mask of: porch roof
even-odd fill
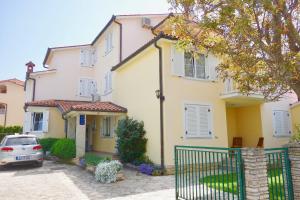
[[[52,99],[50,100],[42,100],[30,102],[25,103],[25,107],[31,106],[36,107],[56,107],[64,114],[65,114],[72,111],[77,111],[104,112],[125,113],[127,112],[127,109],[111,102],[102,102],[80,101],[60,100],[56,100]]]

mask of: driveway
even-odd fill
[[[0,170],[0,199],[3,200],[49,200],[89,200],[98,199],[125,200],[133,200],[137,199],[150,200],[171,200],[175,199],[174,184],[174,176],[164,176],[158,177],[147,176],[128,169],[123,170],[126,180],[111,184],[103,184],[96,182],[92,174],[83,170],[76,166],[64,164],[60,164],[45,160],[43,168],[36,168],[29,166],[17,166],[6,168]]]

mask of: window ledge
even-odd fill
[[[188,80],[194,81],[205,82],[209,82],[216,83],[217,81],[218,80],[206,79],[202,79],[189,77],[183,76],[178,76],[178,77]]]

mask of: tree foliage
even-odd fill
[[[236,82],[239,90],[245,94],[258,93],[262,93],[267,99],[274,100],[278,99],[283,95],[293,90],[297,95],[300,101],[300,6],[298,0],[193,0],[168,0],[174,12],[180,14],[175,16],[170,20],[172,28],[172,34],[179,38],[179,46],[190,51],[211,52],[218,56],[222,57],[222,61],[218,68],[219,75],[221,79],[231,78]]]

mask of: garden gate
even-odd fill
[[[242,150],[238,148],[224,148],[212,147],[190,146],[175,146],[175,169],[176,199],[183,199],[190,200],[194,199],[205,200],[220,199],[225,200],[242,200],[246,199],[245,177],[242,154]],[[288,154],[288,148],[267,148],[265,152],[267,164],[269,194],[270,200],[293,200],[293,190],[289,159]]]

